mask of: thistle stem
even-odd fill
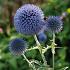
[[[54,70],[54,53],[52,53],[53,57],[52,55],[53,65],[53,70]]]
[[[36,35],[34,35],[34,38],[38,47],[40,53],[43,60],[45,66],[47,66],[47,62],[43,53],[42,52],[42,47],[38,40]]]
[[[40,46],[40,44],[38,40],[36,35],[34,35],[34,38],[36,42],[37,46]]]
[[[53,32],[53,38],[51,48],[52,46],[52,56],[53,66],[53,70],[54,70],[54,61],[55,49],[55,34]]]
[[[34,70],[37,70],[35,68],[27,58],[24,54],[25,53],[22,54],[24,58],[28,63],[30,67]]]

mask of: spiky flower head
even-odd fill
[[[26,4],[24,5],[17,10],[15,15],[14,18],[14,25],[16,29],[19,33],[31,35],[37,34],[42,28],[43,26],[43,21],[44,15],[42,11],[39,7],[32,4]]]
[[[9,48],[10,52],[14,55],[20,55],[24,52],[27,45],[26,46],[26,41],[22,40],[24,39],[17,38],[15,39],[13,39],[9,44]]]
[[[63,26],[63,23],[59,16],[49,16],[47,20],[45,20],[46,22],[46,30],[47,30],[53,33],[57,33],[60,32]]]

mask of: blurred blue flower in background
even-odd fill
[[[14,25],[16,29],[19,33],[31,35],[37,34],[42,28],[44,23],[43,19],[44,17],[44,15],[42,11],[39,7],[32,4],[26,4],[24,5],[18,9],[14,17]]]
[[[9,44],[9,48],[10,52],[14,55],[21,55],[25,50],[27,46],[26,41],[22,40],[24,39],[17,38],[15,39],[13,39]]]

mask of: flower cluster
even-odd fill
[[[14,25],[17,31],[22,34],[33,35],[37,34],[39,42],[40,41],[45,41],[47,37],[46,36],[44,33],[45,30],[48,31],[56,33],[60,32],[62,28],[63,23],[59,16],[50,16],[45,20],[44,21],[44,16],[43,12],[39,7],[32,4],[26,4],[24,5],[17,10],[15,15],[14,18]],[[21,39],[15,39],[11,41],[9,46],[11,46],[9,48],[12,53],[16,55],[18,55],[23,54],[21,53],[25,50],[26,44],[25,46],[25,41]]]
[[[68,14],[64,13],[63,12],[62,16],[50,16],[46,18],[44,16],[43,12],[39,7],[32,4],[26,4],[24,5],[17,10],[15,15],[14,18],[14,24],[16,31],[22,34],[29,35],[34,35],[35,40],[37,45],[35,48],[31,48],[27,50],[36,49],[38,49],[41,55],[42,59],[44,63],[42,64],[46,65],[43,67],[47,66],[46,60],[44,56],[44,54],[47,50],[47,49],[51,48],[52,50],[52,54],[54,55],[55,51],[55,44],[56,46],[55,41],[55,33],[57,33],[61,31],[63,26],[63,22],[62,21],[63,17],[64,17]],[[35,69],[35,65],[34,67],[31,62],[27,59],[24,53],[26,49],[27,45],[25,40],[19,38],[15,38],[17,39],[14,39],[10,42],[9,47],[10,52],[14,55],[23,55],[26,60],[29,64],[34,70],[38,70],[39,69]],[[43,48],[39,42],[42,42],[40,43],[45,42],[46,42],[47,37],[45,33],[44,34],[45,31],[53,33],[53,35],[52,44],[48,46],[47,47],[49,48],[44,47]],[[53,57],[53,70],[54,70],[54,56]],[[37,38],[36,36],[37,34]],[[49,70],[48,68],[47,70]]]

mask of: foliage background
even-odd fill
[[[28,63],[22,58],[24,57],[18,57],[11,55],[10,51],[9,53],[8,45],[11,39],[18,38],[25,38],[25,40],[27,40],[29,45],[28,49],[29,48],[35,45],[35,42],[33,37],[32,36],[28,36],[22,35],[16,32],[15,28],[14,30],[13,21],[13,17],[16,11],[20,6],[24,4],[29,3],[35,4],[42,8],[42,9],[44,12],[45,16],[53,15],[57,16],[55,15],[61,15],[62,13],[62,12],[66,11],[66,9],[70,7],[70,0],[0,0],[0,70],[30,70],[28,66]],[[63,48],[57,49],[56,48],[55,61],[55,70],[61,70],[65,67],[69,67],[68,70],[70,70],[70,15],[69,15],[62,21],[64,22],[63,29],[60,33],[56,35],[56,40],[57,46],[61,47]],[[42,60],[39,54],[38,50],[32,50],[34,51],[30,51],[26,53],[27,58],[29,59],[33,58],[40,61]],[[46,59],[48,63],[50,66],[51,68],[52,66],[52,59],[51,50],[48,50],[47,54],[46,52],[45,55]],[[48,37],[46,42],[41,44],[45,46],[46,46],[47,42],[49,45],[49,40],[52,39],[51,35],[47,33],[46,34]]]

